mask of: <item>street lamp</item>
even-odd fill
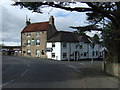
[[[103,60],[102,68],[105,72],[105,37],[104,26],[105,22],[104,21],[104,17],[103,20],[103,50],[102,52]]]

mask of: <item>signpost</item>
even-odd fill
[[[51,48],[45,48],[45,51],[48,52],[52,52],[54,50]]]

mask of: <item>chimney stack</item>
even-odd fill
[[[54,17],[52,16],[50,16],[49,20],[49,24],[54,25]]]
[[[29,21],[26,15],[26,25],[27,27],[30,23],[31,25],[30,19],[29,17]]]

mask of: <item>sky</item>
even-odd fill
[[[3,44],[7,46],[20,46],[21,44],[21,32],[24,28],[26,25],[26,14],[29,19],[30,17],[31,23],[32,23],[48,21],[50,16],[54,16],[55,22],[56,23],[54,23],[58,31],[75,31],[75,29],[68,28],[71,26],[83,26],[87,24],[86,21],[86,17],[85,13],[79,12],[79,13],[74,11],[72,12],[56,8],[49,7],[43,8],[43,12],[42,14],[38,13],[31,13],[33,12],[25,8],[21,9],[17,6],[14,6],[10,5],[14,3],[14,1],[10,0],[2,0],[0,4],[0,13],[1,11],[0,19],[2,22],[0,24],[1,31],[0,32],[0,44]],[[79,3],[75,6],[76,5],[71,5],[72,7],[83,6],[88,7],[87,5],[82,3],[83,4]],[[92,33],[87,33],[88,35],[93,36],[94,34],[94,32],[90,32]]]

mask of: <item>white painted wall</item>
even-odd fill
[[[46,52],[47,58],[51,59],[52,58],[51,53],[52,52]],[[46,48],[51,48],[52,46],[52,44],[48,42],[47,43]]]
[[[79,45],[82,45],[82,48],[79,48],[80,59],[85,59],[89,58],[89,43],[86,43],[80,42]],[[86,53],[86,56],[83,54]],[[87,54],[87,52],[88,52],[88,53]]]
[[[61,42],[61,60],[65,60],[68,59],[66,60],[75,59],[70,56],[70,55],[74,53],[76,50],[77,52],[76,45],[79,43],[69,42],[65,42],[67,43],[67,47],[63,47],[63,42]],[[63,53],[67,53],[67,58],[63,58]]]
[[[46,52],[47,56],[47,58],[51,59],[60,60],[69,60],[74,58],[71,57],[70,59],[70,55],[74,53],[76,50],[77,52],[76,45],[79,43],[74,43],[66,42],[67,46],[66,44],[66,47],[63,47],[63,42],[55,42],[55,47],[52,47],[52,43],[50,42],[47,43],[47,48],[51,48],[54,50],[51,52]],[[63,58],[63,53],[67,53],[67,57],[65,58]],[[55,53],[55,58],[52,58],[52,53]]]
[[[47,48],[52,48],[54,50],[51,52],[46,52],[47,56],[47,58],[51,59],[60,60],[61,60],[61,43],[59,42],[55,42],[55,47],[52,47],[52,43],[50,42],[47,43]],[[55,53],[55,58],[52,57],[52,53]]]
[[[89,45],[89,58],[91,59],[94,58],[92,59],[100,57],[100,52],[102,48],[101,49],[100,44],[95,44],[94,48],[91,47],[91,45]],[[96,51],[98,51],[98,54],[96,56]],[[93,50],[94,52],[94,57],[93,54]]]
[[[78,51],[79,53],[79,55],[77,55],[77,60],[80,59],[91,59],[94,58],[92,59],[97,58],[100,56],[100,50],[103,48],[99,46],[101,45],[99,44],[95,44],[94,48],[91,47],[91,43],[85,43],[81,42],[77,43],[71,42],[66,42],[67,46],[65,47],[63,47],[63,42],[55,42],[55,47],[52,47],[52,43],[50,42],[47,43],[47,48],[51,48],[54,50],[51,52],[46,52],[47,56],[47,58],[58,60],[65,60],[76,59],[74,58],[75,56],[75,52]],[[65,58],[63,58],[63,53],[67,53],[67,57]],[[52,53],[55,53],[55,58],[52,57]],[[82,48],[79,47],[81,43],[82,47]],[[93,51],[95,51],[94,56],[93,55]],[[98,53],[96,56],[96,51],[98,51]],[[86,55],[83,54],[86,53]],[[71,56],[72,55],[74,56]]]

